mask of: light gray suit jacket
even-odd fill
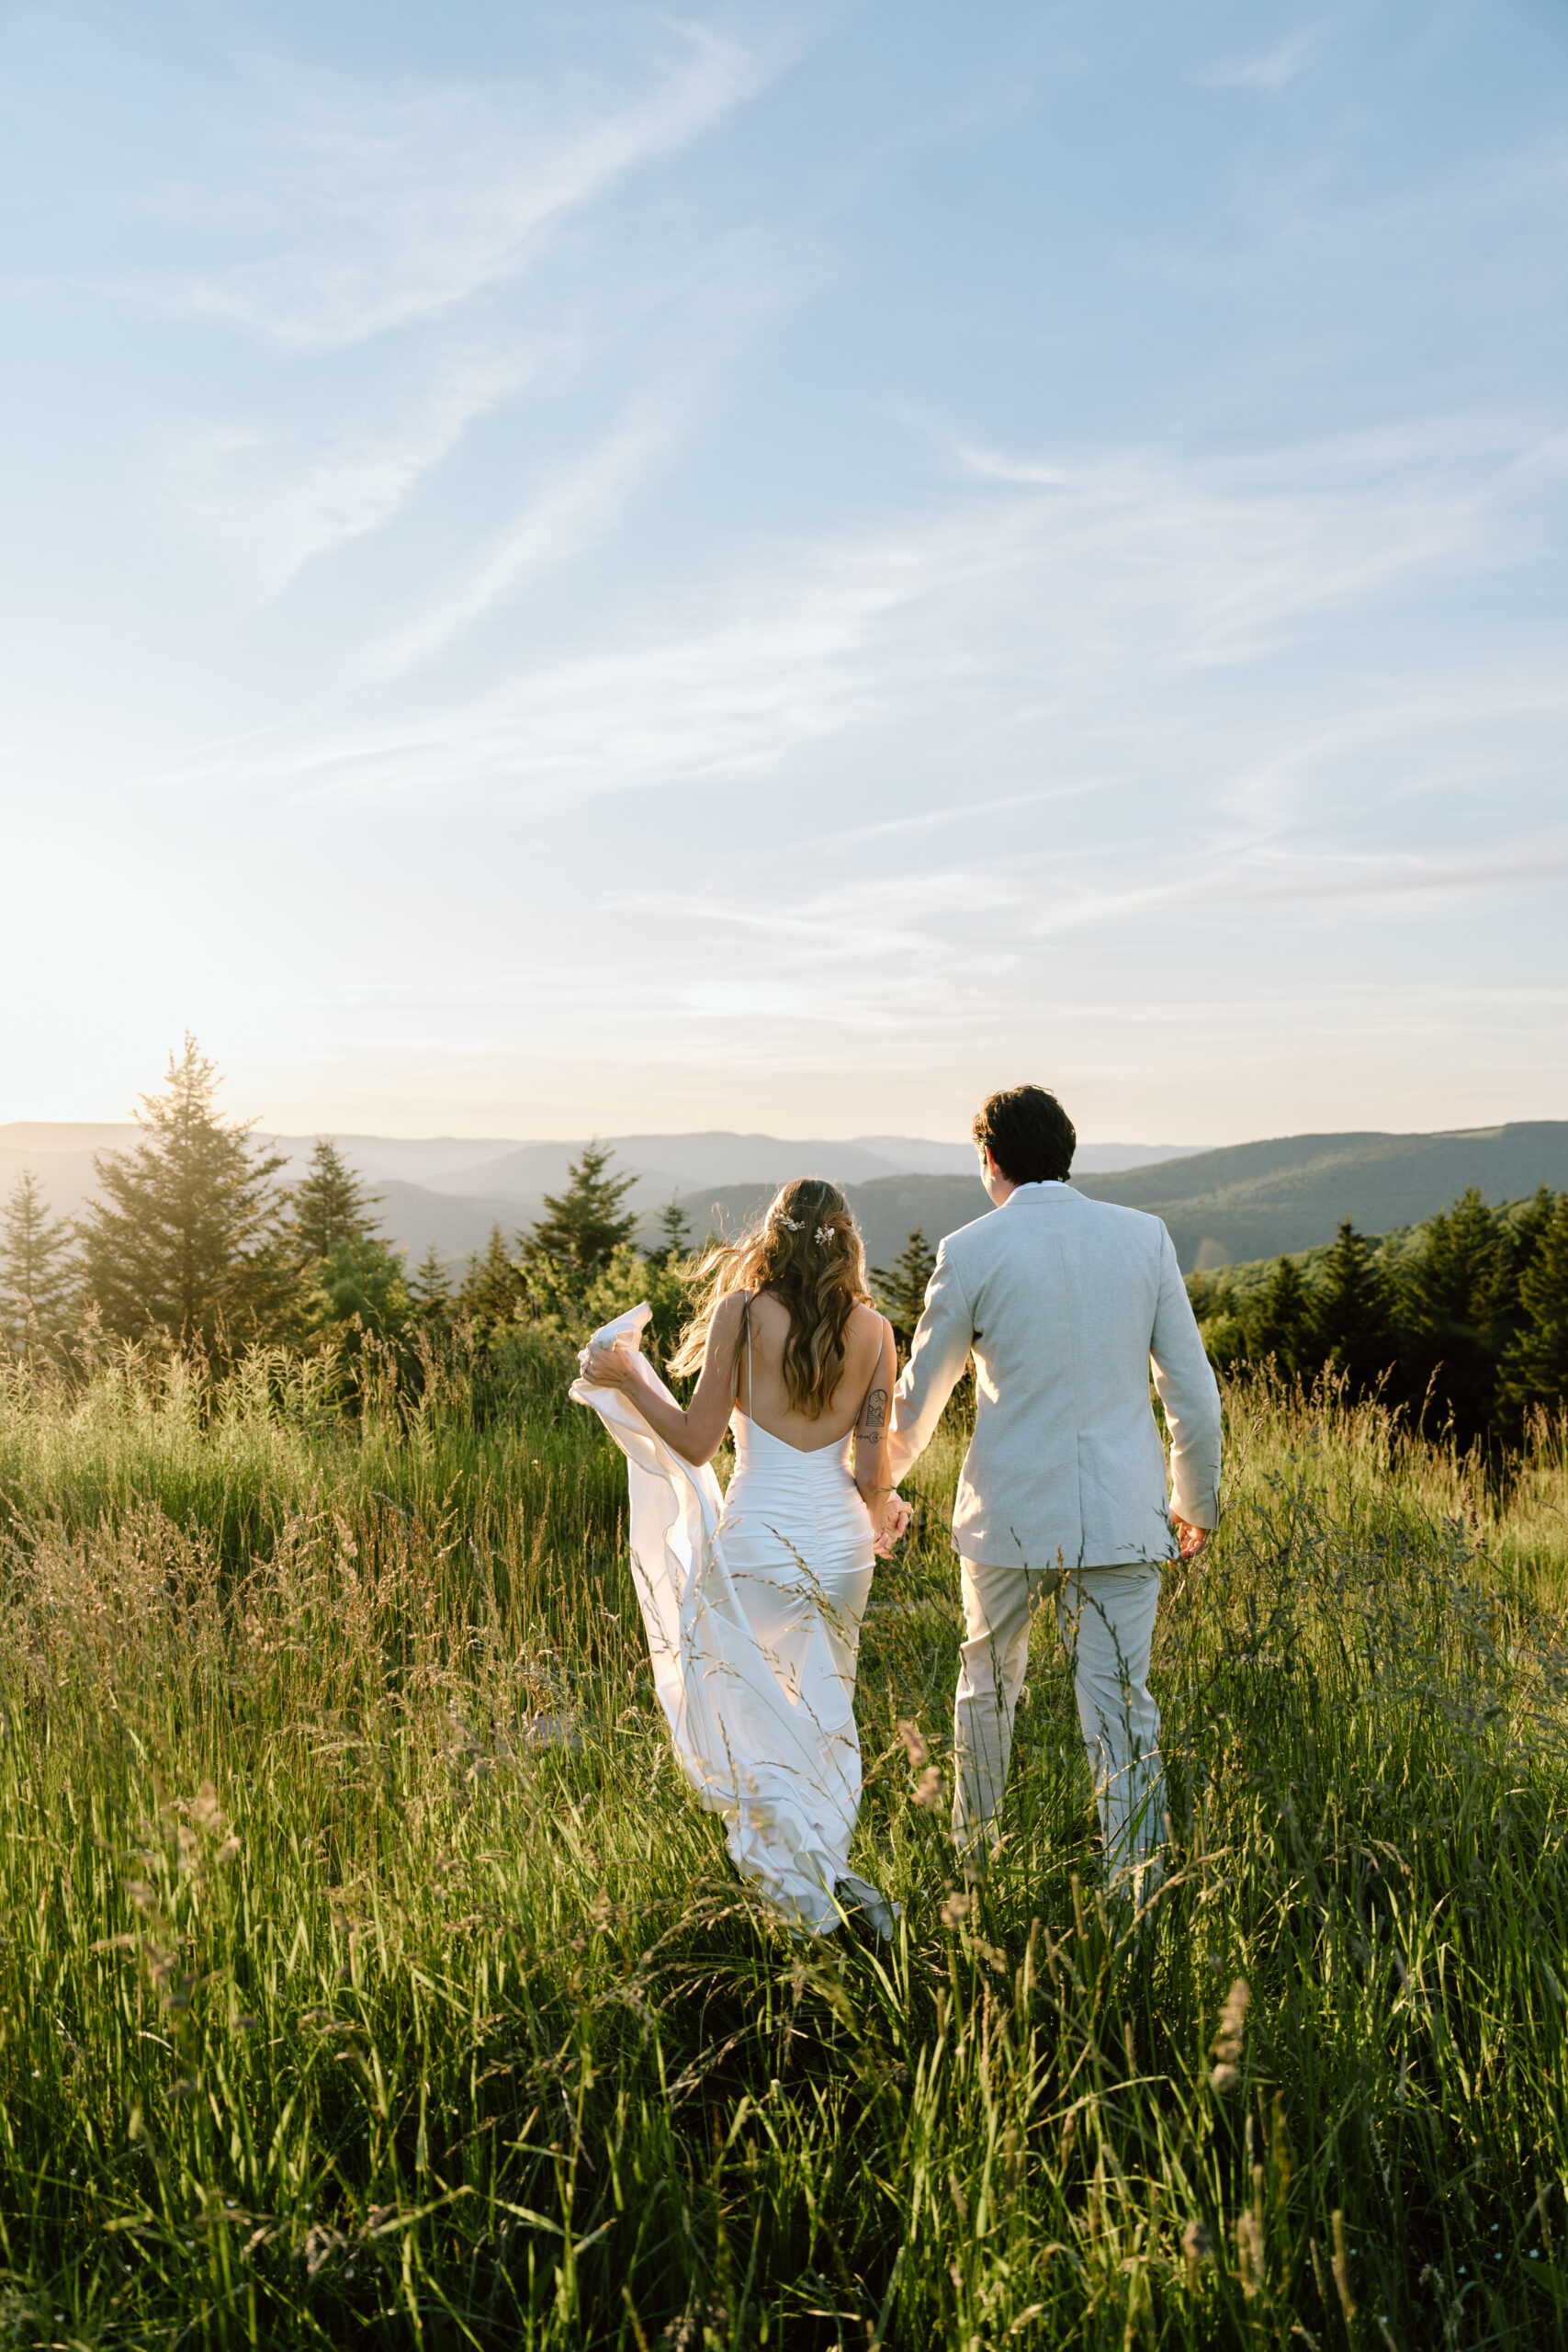
[[[1203,1528],[1217,1523],[1221,1435],[1219,1395],[1166,1227],[1156,1216],[1087,1198],[1062,1182],[1021,1186],[1004,1204],[942,1242],[908,1363],[895,1392],[895,1448],[907,1459],[923,1451],[973,1349],[978,1410],[959,1482],[953,1522],[954,1547],[971,1561],[1045,1569],[1160,1560],[1173,1554],[1168,1512]],[[1168,1502],[1165,1457],[1149,1396],[1150,1364],[1173,1439]]]

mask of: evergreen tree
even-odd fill
[[[635,1175],[612,1176],[606,1173],[613,1155],[594,1139],[570,1169],[568,1189],[558,1196],[545,1195],[545,1216],[536,1223],[525,1245],[525,1258],[547,1260],[552,1271],[571,1280],[586,1280],[607,1266],[616,1248],[631,1243],[637,1221],[635,1212],[624,1211],[621,1204],[636,1182]]]
[[[1523,1322],[1505,1358],[1503,1388],[1515,1429],[1522,1429],[1531,1408],[1539,1406],[1557,1414],[1568,1408],[1568,1193],[1556,1195],[1551,1210],[1537,1234],[1534,1248],[1519,1279]]]
[[[457,1299],[458,1312],[489,1330],[511,1322],[520,1303],[526,1297],[526,1285],[517,1257],[507,1245],[498,1223],[493,1225],[485,1253],[470,1257]]]
[[[129,1151],[96,1154],[93,1162],[104,1197],[90,1205],[76,1227],[83,1248],[83,1294],[99,1308],[105,1331],[122,1338],[163,1329],[181,1343],[209,1349],[265,1335],[278,1325],[292,1289],[280,1224],[281,1202],[271,1182],[283,1158],[253,1155],[247,1124],[224,1123],[215,1110],[217,1070],[187,1032],[180,1056],[171,1055],[164,1091],[143,1098],[136,1115],[144,1137]]]
[[[1340,1223],[1337,1238],[1325,1264],[1325,1283],[1314,1298],[1312,1323],[1314,1355],[1324,1367],[1344,1379],[1352,1396],[1363,1396],[1382,1388],[1400,1360],[1392,1292],[1369,1242],[1348,1219]]]
[[[325,1259],[342,1244],[361,1242],[374,1233],[379,1221],[367,1212],[382,1196],[368,1193],[355,1172],[347,1166],[331,1139],[317,1137],[306,1176],[292,1193],[290,1238],[301,1263]]]
[[[67,1320],[72,1304],[71,1228],[64,1221],[51,1219],[38,1179],[31,1170],[21,1171],[0,1219],[0,1326],[10,1347],[19,1351],[57,1339]]]
[[[692,1238],[690,1224],[677,1199],[673,1197],[660,1211],[657,1223],[655,1242],[647,1253],[649,1261],[668,1268],[690,1254]]]
[[[1450,1428],[1461,1448],[1467,1448],[1490,1430],[1496,1404],[1498,1361],[1517,1317],[1517,1283],[1503,1222],[1473,1186],[1428,1223],[1419,1253],[1409,1262],[1403,1281],[1403,1385],[1433,1432]]]
[[[1529,1319],[1522,1291],[1524,1276],[1554,1215],[1558,1198],[1542,1183],[1529,1201],[1512,1207],[1499,1216],[1500,1241],[1499,1296],[1495,1314],[1499,1359],[1506,1357]]]
[[[877,1303],[893,1326],[897,1343],[905,1351],[909,1348],[923,1308],[926,1290],[936,1263],[936,1254],[929,1246],[919,1225],[908,1234],[905,1248],[892,1269],[871,1269],[871,1283]]]
[[[442,1321],[449,1317],[454,1303],[448,1267],[433,1240],[410,1282],[411,1295],[417,1312],[429,1321]]]
[[[1289,1381],[1310,1380],[1322,1366],[1316,1350],[1313,1303],[1293,1259],[1281,1255],[1257,1307],[1246,1323],[1247,1354],[1260,1361],[1272,1358],[1279,1373]]]
[[[404,1278],[403,1256],[378,1236],[363,1234],[338,1241],[319,1260],[311,1320],[317,1330],[357,1321],[364,1330],[382,1336],[395,1336],[407,1322],[412,1304]]]

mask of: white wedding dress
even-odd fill
[[[849,1468],[850,1440],[806,1453],[762,1430],[738,1405],[733,1419],[737,1462],[727,1496],[708,1465],[692,1466],[658,1437],[627,1395],[578,1379],[570,1394],[597,1412],[628,1460],[631,1559],[656,1682],[680,1765],[703,1803],[724,1816],[730,1858],[797,1933],[829,1934],[856,1910],[890,1936],[894,1914],[877,1891],[848,1871],[848,1855],[861,1800],[861,1760],[853,1708],[860,1624],[875,1562],[871,1524]],[[592,1345],[636,1344],[650,1311],[643,1305],[594,1335]]]

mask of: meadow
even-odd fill
[[[1168,1578],[1156,1644],[1175,1849],[1168,1884],[1142,1922],[1109,1911],[1099,1890],[1089,1782],[1055,1624],[1038,1624],[1004,1838],[982,1883],[963,1886],[903,1723],[942,1765],[959,1621],[943,1518],[964,1432],[954,1419],[910,1483],[921,1507],[901,1555],[880,1575],[863,1639],[860,1706],[868,1783],[857,1864],[905,1906],[896,1943],[794,1944],[741,1888],[669,1758],[624,1554],[624,1468],[549,1360],[506,1411],[485,1410],[460,1370],[344,1415],[309,1359],[256,1353],[215,1391],[178,1364],[117,1355],[70,1390],[17,1370],[0,1398],[0,2346],[558,2346],[680,2352],[745,2346],[1539,2346],[1568,2335],[1568,1451],[1544,1422],[1504,1489],[1400,1433],[1375,1404],[1300,1403],[1257,1377],[1229,1388],[1229,1512],[1208,1557]]]

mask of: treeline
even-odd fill
[[[364,1351],[412,1373],[434,1343],[457,1335],[479,1350],[494,1349],[523,1328],[564,1347],[643,1294],[653,1299],[659,1338],[671,1345],[683,1294],[674,1269],[691,1244],[686,1222],[672,1203],[663,1213],[657,1244],[639,1254],[632,1248],[638,1219],[625,1204],[635,1178],[611,1173],[608,1151],[590,1144],[532,1228],[505,1238],[501,1229],[457,1277],[433,1247],[415,1270],[379,1230],[374,1195],[325,1138],[317,1141],[305,1177],[290,1187],[277,1182],[284,1159],[255,1148],[248,1124],[224,1120],[217,1107],[218,1072],[188,1035],[159,1092],[142,1097],[134,1148],[94,1156],[100,1194],[76,1219],[54,1219],[34,1174],[23,1173],[0,1216],[0,1325],[12,1357],[67,1368],[111,1341],[176,1351],[219,1369],[257,1345],[311,1346],[333,1351],[349,1381]]]
[[[1378,1395],[1428,1437],[1454,1439],[1461,1450],[1517,1446],[1536,1416],[1568,1411],[1568,1193],[1540,1189],[1532,1200],[1493,1208],[1473,1187],[1423,1226],[1377,1242],[1344,1222],[1331,1248],[1279,1259],[1266,1277],[1246,1268],[1189,1277],[1189,1288],[1212,1358],[1223,1368],[1269,1362],[1291,1384],[1306,1387],[1326,1374],[1354,1397]]]
[[[502,1394],[525,1371],[554,1381],[586,1332],[645,1296],[654,1308],[653,1354],[666,1357],[689,1310],[690,1229],[675,1203],[664,1209],[653,1243],[636,1248],[638,1217],[626,1204],[635,1178],[613,1171],[609,1152],[591,1143],[531,1228],[491,1240],[456,1273],[432,1247],[415,1270],[378,1229],[375,1196],[323,1137],[297,1184],[278,1182],[284,1160],[254,1146],[248,1124],[224,1120],[217,1108],[218,1073],[188,1035],[159,1092],[142,1097],[136,1146],[94,1158],[100,1195],[74,1220],[53,1219],[35,1176],[24,1173],[0,1216],[0,1329],[11,1358],[67,1371],[112,1341],[175,1351],[220,1369],[258,1345],[313,1348],[332,1356],[350,1394],[372,1361],[416,1386],[433,1351],[457,1346],[496,1373]],[[1286,1382],[1306,1388],[1326,1374],[1354,1398],[1377,1394],[1426,1435],[1495,1449],[1521,1443],[1535,1415],[1568,1412],[1568,1195],[1541,1189],[1531,1201],[1491,1208],[1473,1188],[1423,1227],[1377,1241],[1344,1224],[1333,1247],[1188,1279],[1210,1354],[1222,1369],[1269,1363]],[[908,1349],[935,1255],[918,1228],[893,1268],[873,1270],[873,1291]]]

